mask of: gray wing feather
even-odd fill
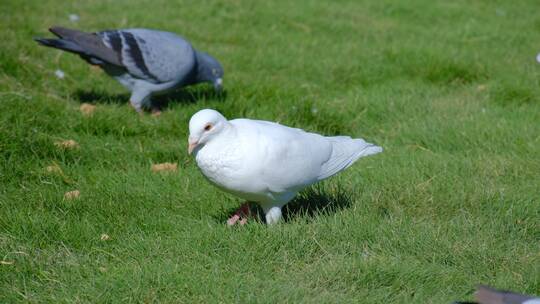
[[[122,65],[127,69],[129,73],[138,78],[147,80],[155,83],[172,82],[185,82],[191,76],[194,71],[195,63],[195,53],[191,45],[187,41],[176,35],[171,33],[144,29],[125,29],[127,30],[107,31],[97,33],[102,37],[105,44],[112,49],[118,52]]]
[[[116,52],[103,43],[103,40],[97,35],[93,33],[87,33],[80,31],[65,28],[61,27],[51,27],[50,31],[61,38],[65,40],[73,42],[78,45],[85,55],[89,56],[94,57],[101,60],[111,64],[121,66],[122,64],[118,55]]]

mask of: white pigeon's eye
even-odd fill
[[[212,125],[211,124],[207,124],[206,126],[205,124],[204,130],[206,131],[210,131],[212,129]]]

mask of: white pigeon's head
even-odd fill
[[[188,154],[191,154],[196,149],[207,143],[220,133],[226,126],[228,122],[226,118],[217,111],[210,109],[203,109],[194,114],[191,118],[189,124]]]

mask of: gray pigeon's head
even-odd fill
[[[197,82],[207,82],[212,83],[216,91],[219,92],[221,91],[223,84],[222,78],[224,73],[221,65],[216,59],[204,52],[196,51],[197,67]]]

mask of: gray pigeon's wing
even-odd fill
[[[46,42],[54,42],[52,46],[57,47],[79,54],[84,57],[93,57],[113,65],[121,66],[122,64],[118,55],[115,51],[105,45],[100,37],[93,33],[86,33],[81,31],[59,27],[51,27],[49,30],[54,34],[58,36],[62,40],[42,39]],[[62,45],[66,45],[69,47],[62,47]]]
[[[118,54],[122,65],[131,75],[154,83],[177,82],[186,82],[194,71],[195,63],[195,53],[190,43],[178,36],[172,33],[145,29],[127,29],[125,30],[117,30],[105,31],[97,33],[102,39],[104,43]]]

